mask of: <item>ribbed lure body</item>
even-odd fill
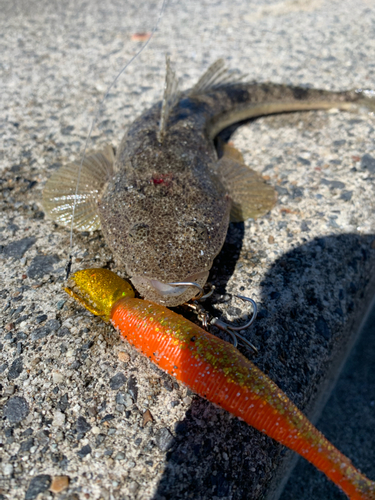
[[[252,426],[303,456],[323,472],[352,499],[375,499],[375,483],[367,479],[352,465],[351,461],[338,451],[309,421],[274,383],[252,363],[230,344],[210,334],[186,319],[162,306],[141,299],[127,298],[116,302],[111,313],[111,321],[125,339],[137,349],[159,366],[195,392],[240,418]]]
[[[359,472],[350,461],[331,444],[323,436],[272,381],[230,344],[208,333],[196,325],[161,305],[134,298],[134,292],[129,284],[109,270],[100,268],[78,271],[72,277],[72,286],[66,287],[65,291],[92,313],[112,322],[126,340],[161,368],[203,397],[242,419],[250,425],[300,454],[322,471],[353,500],[375,500],[375,484]]]

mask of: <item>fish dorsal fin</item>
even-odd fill
[[[226,143],[223,147],[223,155],[218,162],[216,167],[216,171],[221,181],[227,190],[232,200],[231,217],[231,222],[238,222],[243,221],[249,218],[257,218],[265,214],[272,209],[276,202],[277,196],[275,189],[265,181],[263,177],[258,173],[249,168],[244,162],[241,153],[231,146]]]
[[[179,93],[178,86],[178,80],[174,71],[172,70],[169,56],[166,56],[166,75],[163,98],[161,111],[161,115],[158,134],[158,138],[159,142],[162,142],[163,136],[166,130],[167,126],[167,122],[170,115],[171,111],[176,103],[178,98]]]
[[[100,222],[97,207],[97,202],[107,181],[112,178],[115,172],[114,167],[114,153],[112,147],[108,145],[99,151],[90,153],[83,160],[79,186],[79,193],[76,198],[76,206],[74,222],[74,228],[83,231],[100,229]],[[47,215],[56,222],[61,225],[68,227],[71,225],[72,211],[75,197],[77,180],[77,173],[80,166],[79,162],[75,162],[63,166],[56,171],[48,180],[43,191],[43,206]]]
[[[189,94],[191,96],[202,94],[215,89],[226,86],[234,84],[239,82],[243,79],[245,75],[241,75],[235,74],[229,71],[228,70],[223,59],[219,59],[212,64],[202,76],[191,90]]]

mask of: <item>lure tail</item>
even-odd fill
[[[92,269],[76,273],[73,278],[77,290],[65,289],[69,294],[94,313],[109,319],[129,343],[163,369],[201,396],[239,417],[252,426],[306,458],[327,476],[353,500],[375,500],[375,482],[369,480],[354,467],[350,460],[335,448],[308,420],[279,388],[267,376],[230,344],[214,336],[177,314],[162,306],[135,298],[130,286],[111,272],[103,269]]]

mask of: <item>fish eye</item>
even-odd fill
[[[199,241],[206,241],[208,238],[208,232],[207,228],[204,223],[197,221],[190,221],[186,222],[186,227],[188,227],[192,233],[192,236]]]
[[[139,223],[132,226],[129,231],[129,236],[132,242],[142,242],[146,241],[149,235],[149,226],[143,223]]]

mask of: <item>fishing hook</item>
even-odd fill
[[[210,291],[205,294],[203,287],[198,284],[199,283],[193,282],[171,282],[166,284],[173,286],[193,286],[199,289],[199,294],[193,299],[196,300],[204,300],[212,295],[213,292],[215,287],[214,286],[210,284]]]
[[[194,286],[199,289],[199,293],[192,303],[186,303],[186,305],[196,313],[197,317],[204,327],[207,328],[212,325],[229,334],[233,340],[233,344],[237,349],[239,339],[256,353],[258,353],[257,349],[254,345],[241,335],[238,332],[247,328],[255,321],[257,314],[257,306],[255,301],[248,297],[240,295],[234,295],[238,298],[251,303],[253,312],[249,321],[244,325],[237,327],[228,324],[217,318],[213,317],[204,309],[202,305],[197,302],[199,300],[203,300],[211,296],[215,288],[212,284],[210,291],[205,294],[203,289],[197,282],[172,282],[167,285],[176,286]]]

